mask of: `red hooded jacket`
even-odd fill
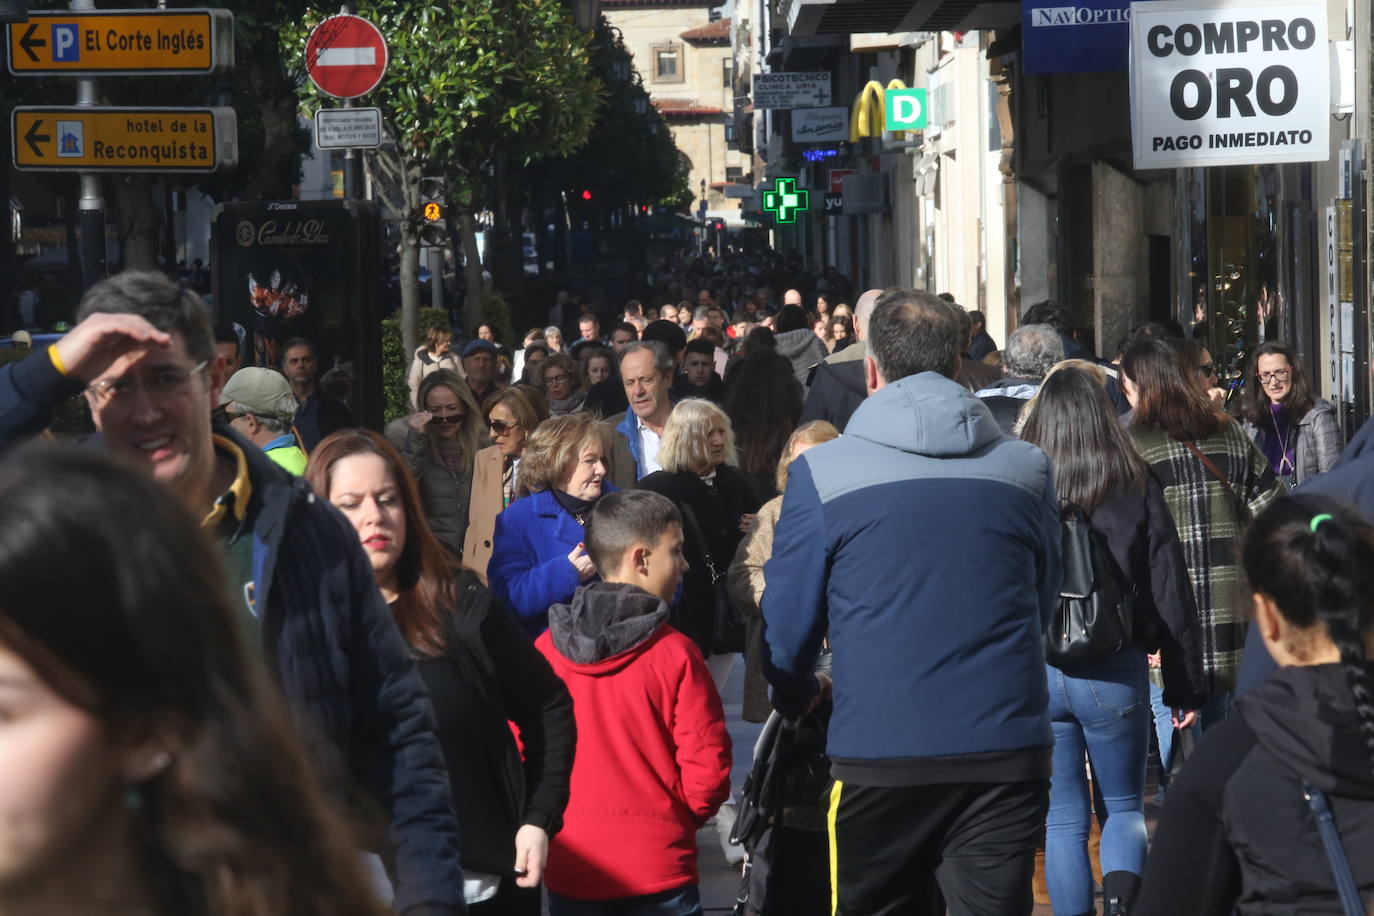
[[[729,796],[731,749],[721,702],[699,650],[693,642],[664,622],[668,610],[659,600],[632,586],[601,583],[580,589],[572,603],[550,609],[550,629],[535,642],[572,694],[578,738],[563,829],[552,839],[545,879],[550,891],[578,900],[606,900],[652,894],[697,882],[695,833]],[[600,660],[572,662],[557,646],[580,658]],[[613,634],[639,628],[618,641]]]

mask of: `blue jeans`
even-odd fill
[[[548,894],[550,916],[703,916],[697,884],[691,884],[655,894],[601,901],[581,901],[559,895],[550,890]]]
[[[1050,801],[1046,827],[1046,878],[1055,916],[1075,916],[1093,911],[1093,883],[1088,851],[1091,808],[1085,768],[1085,753],[1090,760],[1108,812],[1101,839],[1100,855],[1102,872],[1125,871],[1141,875],[1146,856],[1147,840],[1143,803],[1150,712],[1147,665],[1143,651],[1131,648],[1115,656],[1065,671],[1046,666],[1049,683],[1049,713],[1055,740]]]
[[[1155,732],[1158,744],[1161,767],[1159,778],[1160,789],[1166,789],[1169,782],[1169,773],[1172,762],[1172,744],[1174,733],[1172,721],[1172,709],[1163,703],[1163,688],[1151,682],[1149,686],[1151,707],[1153,716]]]

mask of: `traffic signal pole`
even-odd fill
[[[84,291],[106,277],[107,271],[107,260],[105,230],[105,210],[100,175],[83,171],[80,175],[79,224],[80,236],[81,287]],[[77,80],[77,107],[93,108],[98,106],[97,80],[89,78]],[[95,10],[94,0],[71,0],[69,8],[73,10]]]

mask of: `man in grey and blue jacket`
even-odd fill
[[[836,778],[829,819],[839,913],[945,913],[998,915],[1031,913],[1034,853],[1047,808],[1051,745],[1041,632],[1060,588],[1060,522],[1050,462],[1038,448],[1004,436],[987,407],[953,379],[961,346],[961,324],[946,304],[926,292],[892,290],[882,296],[871,319],[865,370],[870,396],[854,413],[842,438],[812,448],[792,463],[770,562],[765,566],[765,670],[779,711],[795,715],[813,705],[824,686],[811,670],[827,633],[834,653],[834,705],[827,748]]]

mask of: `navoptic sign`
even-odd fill
[[[1249,0],[1237,4],[1202,0],[1155,0],[1132,3],[1131,42],[1131,97],[1135,168],[1159,168],[1317,161],[1329,159],[1328,130],[1330,115],[1329,55],[1325,3]]]
[[[1074,5],[1062,5],[1062,0],[1022,0],[1023,71],[1028,74],[1076,72],[1120,71],[1126,68],[1130,12],[1128,0],[1085,0]]]

